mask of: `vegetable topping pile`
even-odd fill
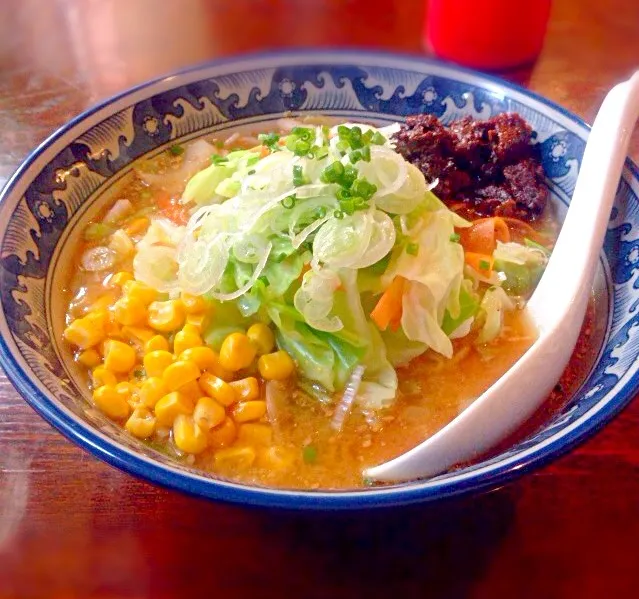
[[[256,322],[273,328],[277,345],[293,359],[301,386],[323,396],[343,391],[356,378],[358,403],[369,410],[389,405],[396,398],[398,382],[395,368],[430,349],[448,358],[453,354],[452,339],[473,334],[479,344],[488,342],[500,335],[504,310],[513,310],[536,283],[547,261],[548,250],[534,241],[534,231],[519,220],[497,217],[468,221],[446,207],[432,192],[438,181],[427,181],[420,170],[395,151],[391,137],[397,126],[378,129],[361,123],[335,126],[295,126],[286,137],[271,133],[258,136],[262,145],[221,155],[210,145],[211,163],[188,180],[181,202],[191,215],[185,226],[157,216],[135,248],[134,279],[174,298],[184,293],[207,298],[216,316],[202,337],[214,349],[233,331],[243,331]]]

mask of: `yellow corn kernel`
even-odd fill
[[[108,370],[103,366],[98,366],[93,370],[91,375],[94,388],[95,388],[107,385],[110,386],[115,386],[117,383],[117,379],[114,373]]]
[[[241,444],[253,446],[261,446],[270,445],[272,442],[272,427],[266,424],[250,423],[240,424],[238,428],[238,443]]]
[[[126,226],[124,230],[129,236],[133,236],[143,233],[149,225],[150,220],[146,217],[137,217],[139,218],[132,219]]]
[[[257,355],[261,355],[271,353],[275,345],[275,340],[274,335],[270,327],[262,323],[256,323],[247,329],[247,336],[254,344],[257,350]]]
[[[295,460],[295,456],[292,451],[287,448],[276,446],[270,447],[258,450],[257,461],[257,465],[260,467],[270,471],[279,470],[285,470],[291,467]]]
[[[85,316],[74,320],[64,331],[63,335],[65,340],[70,343],[77,346],[81,349],[87,349],[100,343],[106,336],[105,328],[107,323],[107,314],[103,311],[97,311],[95,312],[90,312]]]
[[[123,293],[129,297],[134,297],[140,300],[147,306],[156,300],[158,296],[157,291],[143,283],[135,280],[129,280],[122,285]]]
[[[195,402],[203,395],[202,391],[197,380],[194,380],[178,388],[179,392],[187,396]]]
[[[141,439],[145,439],[151,437],[155,431],[156,419],[148,409],[143,407],[137,407],[133,412],[125,424],[125,429],[134,436]]]
[[[132,383],[128,381],[124,381],[116,384],[115,387],[116,391],[120,394],[126,399],[130,398],[134,394],[138,394],[138,388]]]
[[[108,312],[105,327],[105,336],[109,338],[118,338],[118,339],[122,337],[122,327],[115,319],[113,312]]]
[[[213,367],[210,372],[219,378],[227,382],[232,381],[234,377],[233,373],[227,370],[218,364],[218,365]]]
[[[135,366],[136,360],[136,352],[131,346],[121,341],[109,339],[104,344],[104,364],[107,369],[119,373],[127,372]]]
[[[171,391],[175,391],[184,385],[197,380],[200,376],[201,372],[197,365],[194,362],[178,360],[167,367],[162,374],[162,378]]]
[[[205,313],[201,313],[197,314],[187,314],[185,322],[190,325],[195,327],[199,330],[202,330],[208,321],[208,315]]]
[[[113,306],[115,320],[119,323],[126,326],[131,326],[141,324],[145,322],[147,317],[147,310],[145,305],[139,297],[125,295],[115,302]]]
[[[236,404],[232,409],[232,416],[237,423],[241,423],[259,419],[266,414],[266,401],[254,400],[256,401],[247,401]]]
[[[226,416],[225,408],[208,396],[204,396],[199,398],[196,403],[193,415],[194,420],[202,430],[209,431],[223,422]]]
[[[155,336],[155,334],[152,330],[145,327],[129,326],[123,326],[121,332],[123,338],[131,341],[135,341],[142,344],[146,345],[147,342]]]
[[[258,399],[260,394],[259,383],[255,377],[248,377],[235,381],[229,383],[234,390],[239,401],[246,401]]]
[[[194,421],[192,417],[180,414],[176,417],[173,426],[173,439],[176,446],[182,451],[193,454],[201,453],[208,446],[208,440],[205,433]]]
[[[102,295],[89,306],[89,312],[106,312],[112,306],[116,299],[114,295],[108,293],[103,295]]]
[[[182,292],[180,297],[183,304],[185,310],[187,314],[198,314],[204,312],[207,308],[207,304],[206,300],[202,297],[193,295],[188,293]]]
[[[124,381],[116,384],[115,388],[116,392],[124,398],[132,409],[139,407],[142,403],[137,386],[130,382]]]
[[[200,335],[200,331],[199,327],[186,323],[185,324],[182,329],[185,333],[189,334]]]
[[[126,418],[130,412],[130,407],[125,398],[113,387],[109,385],[103,385],[94,390],[93,395],[93,400],[96,406],[109,417],[116,420],[120,420]]]
[[[258,360],[258,368],[261,375],[265,380],[283,380],[289,378],[294,372],[295,366],[289,355],[285,351],[281,350],[276,352],[260,356]]]
[[[157,377],[161,377],[168,366],[169,366],[173,363],[174,359],[173,355],[169,351],[163,350],[155,350],[146,354],[143,359],[143,363],[147,376]]]
[[[93,368],[99,365],[102,360],[100,355],[95,349],[91,348],[81,352],[77,357],[76,361],[84,366],[89,368]]]
[[[188,415],[192,414],[194,408],[193,401],[186,396],[178,392],[171,392],[160,399],[156,404],[154,410],[158,426],[164,426],[168,427],[172,426],[175,419],[179,414]]]
[[[133,280],[133,276],[131,272],[121,271],[114,274],[109,280],[109,284],[120,286],[124,285],[128,281]]]
[[[208,373],[203,373],[199,380],[199,384],[203,392],[217,401],[224,406],[229,406],[236,402],[238,398],[235,391],[231,385],[215,375]]]
[[[217,450],[214,456],[214,466],[217,468],[228,469],[232,468],[242,470],[251,467],[255,461],[256,457],[256,451],[251,447],[228,447],[228,448]]]
[[[148,354],[149,353],[155,351],[162,350],[168,352],[170,347],[168,340],[164,336],[156,334],[146,341],[144,347],[144,352]]]
[[[160,399],[169,393],[169,389],[161,378],[156,376],[151,376],[144,381],[141,386],[139,392],[141,400],[146,407],[153,408]]]
[[[208,438],[209,446],[217,449],[231,445],[235,441],[237,434],[237,427],[231,418],[226,417],[224,421],[208,433]]]
[[[219,365],[219,359],[217,353],[208,346],[201,346],[197,347],[192,347],[182,351],[179,355],[178,360],[187,360],[196,363],[199,368],[204,371],[213,369]]]
[[[154,329],[163,332],[172,332],[179,328],[184,324],[185,318],[185,313],[181,301],[177,300],[168,300],[166,301],[154,301],[149,305],[148,324]]]
[[[245,333],[236,332],[228,335],[222,343],[219,355],[220,361],[220,365],[224,368],[233,372],[249,366],[255,358],[256,354],[256,349]]]
[[[186,328],[190,325],[185,325],[182,331],[175,334],[173,345],[175,355],[179,355],[184,351],[191,348],[202,346],[203,342],[199,332],[194,332],[190,329]]]

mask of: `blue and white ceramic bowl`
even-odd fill
[[[415,58],[367,53],[302,53],[245,57],[214,63],[145,84],[92,108],[55,133],[31,154],[2,191],[0,210],[0,300],[0,362],[14,385],[35,410],[65,435],[108,463],[153,482],[206,497],[256,505],[319,509],[358,508],[428,501],[496,487],[568,450],[605,424],[631,400],[637,390],[639,301],[639,170],[628,161],[608,230],[596,291],[600,350],[595,364],[579,391],[564,410],[534,434],[490,460],[425,481],[353,492],[286,491],[252,487],[216,479],[174,462],[132,438],[90,407],[86,388],[61,342],[66,302],[61,292],[67,281],[73,247],[84,222],[100,209],[103,194],[130,170],[136,160],[201,135],[246,124],[267,123],[287,113],[319,112],[352,120],[391,122],[417,112],[434,113],[446,123],[466,115],[485,118],[502,111],[518,111],[533,125],[556,206],[565,210],[573,190],[589,128],[582,121],[555,105],[520,88],[461,69]]]

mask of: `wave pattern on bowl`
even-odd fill
[[[495,485],[515,475],[515,471],[550,458],[601,425],[632,398],[637,379],[639,282],[639,183],[633,167],[627,169],[619,190],[607,237],[602,265],[614,303],[609,329],[596,367],[569,406],[542,430],[493,459],[425,481],[385,489],[338,493],[273,491],[217,481],[183,466],[126,435],[90,407],[63,358],[65,350],[54,337],[51,304],[51,273],[64,256],[68,227],[75,226],[83,210],[137,159],[175,143],[231,126],[274,120],[288,112],[320,111],[353,120],[393,121],[418,112],[432,113],[446,123],[462,117],[487,118],[501,111],[518,111],[533,125],[555,203],[568,204],[575,183],[588,129],[578,119],[520,89],[442,64],[391,56],[311,53],[242,59],[216,64],[143,86],[96,107],[61,130],[32,155],[4,189],[2,201],[3,227],[0,253],[2,361],[10,377],[29,402],[60,429],[112,463],[153,480],[199,494],[270,505],[326,507],[353,507],[424,500]],[[97,426],[106,436],[91,430]]]

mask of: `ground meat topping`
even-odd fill
[[[505,113],[488,120],[480,121],[467,117],[445,126],[433,115],[422,114],[409,117],[393,138],[397,151],[422,171],[428,180],[439,180],[434,192],[446,203],[463,202],[466,208],[482,216],[500,215],[517,217],[526,220],[533,220],[543,212],[548,196],[548,190],[544,182],[544,174],[539,160],[538,149],[531,141],[532,129],[521,116],[513,113]]]

